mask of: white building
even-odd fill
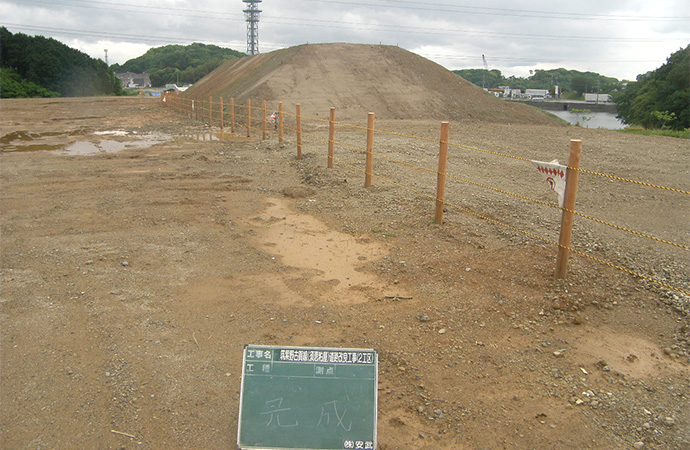
[[[138,74],[130,72],[124,73],[118,73],[114,75],[121,81],[123,88],[146,88],[151,86],[150,78],[148,73]]]
[[[601,103],[607,103],[612,101],[611,96],[610,94],[608,94],[584,93],[585,100],[586,102]]]
[[[549,97],[549,90],[545,89],[526,89],[525,94],[526,95],[533,100],[542,100]]]

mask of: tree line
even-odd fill
[[[167,84],[192,84],[202,78],[228,60],[242,57],[247,55],[231,49],[199,43],[194,43],[188,46],[176,45],[169,45],[150,49],[142,56],[129,60],[121,65],[115,64],[110,67],[117,73],[127,72],[142,73],[148,73],[153,86],[163,86]]]
[[[612,77],[608,77],[592,72],[584,72],[559,68],[557,69],[531,71],[530,77],[505,77],[500,70],[468,69],[454,70],[453,72],[476,85],[489,89],[501,86],[509,86],[515,89],[547,89],[554,93],[554,86],[559,86],[561,94],[567,98],[581,98],[585,92],[596,93],[612,93],[620,90],[625,86],[625,82]]]

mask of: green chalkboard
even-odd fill
[[[330,450],[351,449],[372,450],[376,448],[377,394],[378,357],[376,351],[371,349],[351,349],[265,346],[249,345],[244,350],[241,393],[238,430],[238,448],[245,450]]]

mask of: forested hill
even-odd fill
[[[3,98],[12,97],[53,96],[79,96],[112,95],[121,93],[121,83],[103,61],[93,58],[54,39],[40,36],[30,36],[20,33],[13,34],[4,27],[0,27],[0,41],[2,46],[0,53],[0,67],[2,74],[0,81],[0,94]]]
[[[148,72],[153,86],[162,86],[169,83],[192,84],[220,66],[225,61],[246,56],[245,54],[231,49],[199,43],[194,43],[188,46],[176,45],[169,45],[150,49],[143,55],[137,58],[129,60],[120,66],[116,64],[110,67],[117,73],[126,72],[142,73]]]

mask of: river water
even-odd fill
[[[580,113],[576,114],[570,111],[553,111],[549,110],[548,112],[555,115],[560,118],[565,120],[572,124],[578,124],[583,127],[588,128],[621,129],[625,128],[625,125],[617,118],[615,113],[605,112],[592,112],[584,114]],[[590,118],[587,120],[583,120],[583,118]]]

